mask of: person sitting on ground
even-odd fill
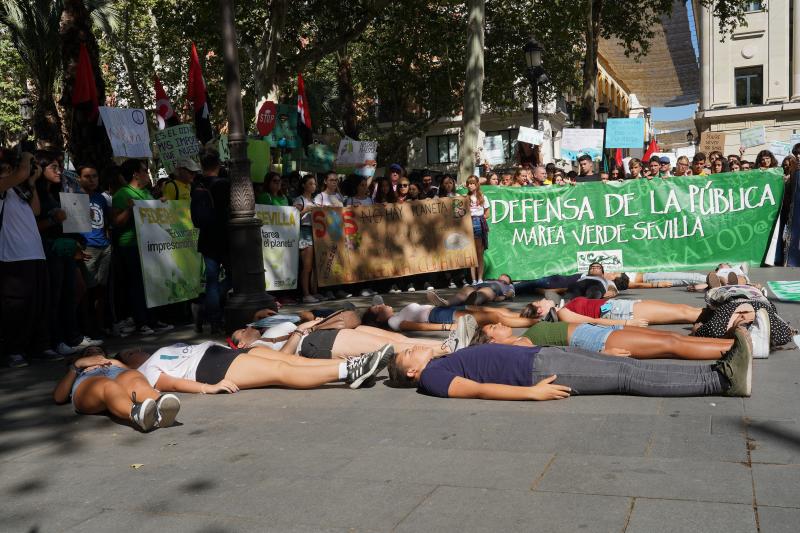
[[[712,339],[687,336],[672,332],[631,326],[604,326],[590,323],[578,324],[571,324],[564,322],[539,322],[522,333],[522,336],[515,336],[512,329],[501,324],[489,324],[480,328],[475,344],[491,343],[524,346],[566,346],[609,355],[628,356],[638,359],[645,359],[671,357],[682,359],[715,360],[721,358],[724,353],[731,349],[733,341],[729,339]]]
[[[522,312],[520,316],[534,318],[546,318],[553,311],[559,321],[571,323],[592,323],[604,325],[627,325],[644,327],[650,324],[690,324],[695,322],[700,315],[702,309],[683,304],[676,304],[652,300],[590,299],[583,297],[579,297],[570,301],[562,308],[556,310],[553,302],[547,299],[531,302]]]
[[[386,365],[394,351],[391,345],[386,345],[373,352],[344,360],[330,360],[310,359],[280,352],[264,347],[256,347],[247,351],[228,348],[210,341],[195,345],[177,344],[161,348],[151,354],[139,349],[123,351],[117,357],[126,368],[137,369],[146,379],[149,384],[163,392],[177,392],[213,394],[273,386],[295,389],[310,389],[343,380],[353,389],[372,383],[377,375]]]
[[[502,400],[544,400],[563,399],[573,395],[604,394],[623,394],[670,397],[715,395],[736,396],[750,396],[752,377],[752,351],[748,334],[743,328],[737,328],[733,345],[721,360],[711,365],[698,365],[694,363],[660,363],[596,354],[574,348],[509,346],[488,344],[467,347],[452,354],[437,358],[430,348],[416,347],[398,352],[388,361],[389,380],[400,386],[415,386],[421,393],[438,397]]]
[[[104,350],[100,347],[89,347],[84,351],[82,356],[74,360],[54,390],[53,397],[56,403],[63,404],[71,400],[75,411],[82,414],[96,414],[107,412],[120,419],[129,420],[143,432],[172,425],[180,408],[180,401],[175,395],[160,393],[151,386],[140,372],[131,369],[119,361],[106,358]]]
[[[423,305],[415,303],[411,303],[396,313],[393,307],[383,304],[374,305],[368,308],[362,317],[362,324],[397,331],[450,331],[457,319],[463,316],[471,315],[479,325],[499,322],[512,327],[529,327],[538,321],[538,318],[521,317],[518,313],[509,309],[500,307],[462,306],[436,307],[432,305]]]
[[[514,298],[515,293],[511,278],[506,274],[502,274],[495,280],[486,280],[475,285],[468,285],[461,288],[452,296],[446,300],[439,295],[435,290],[430,290],[426,291],[426,297],[431,304],[441,307],[448,307],[465,305],[476,306],[481,306],[493,302],[498,302]]]

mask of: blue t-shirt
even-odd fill
[[[90,195],[90,207],[92,231],[88,233],[83,234],[87,242],[87,246],[101,248],[107,247],[110,243],[105,230],[110,213],[110,208],[104,195],[99,192],[95,192]]]
[[[422,371],[418,385],[418,391],[432,396],[447,397],[449,386],[457,376],[481,383],[488,383],[521,386],[533,386],[532,374],[534,357],[539,351],[539,347],[525,347],[505,345],[485,344],[465,348],[450,355],[431,360]]]

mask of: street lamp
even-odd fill
[[[523,48],[527,69],[526,73],[528,81],[531,85],[532,95],[533,121],[533,129],[539,130],[538,84],[547,82],[547,76],[542,65],[542,55],[544,49],[535,37],[531,37]],[[534,163],[539,165],[539,159],[538,146],[534,146]]]
[[[231,216],[229,222],[229,248],[233,293],[227,300],[224,316],[226,332],[230,333],[235,329],[249,322],[256,310],[267,308],[277,309],[274,298],[265,291],[265,275],[262,252],[261,222],[255,217],[255,206],[253,186],[250,180],[250,162],[247,156],[247,141],[244,127],[238,54],[236,44],[233,0],[219,0],[223,43],[224,74],[228,115],[230,163],[229,162]]]
[[[602,146],[600,168],[603,169],[604,167],[605,153],[605,140],[606,126],[608,118],[608,114],[609,110],[603,102],[596,110],[597,120],[600,125],[601,125],[604,132],[603,138],[603,142]]]

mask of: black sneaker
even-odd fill
[[[130,415],[130,420],[139,428],[146,433],[155,427],[158,414],[156,403],[153,399],[148,398],[141,402],[136,402],[136,394],[134,391],[131,398],[133,402]]]
[[[743,327],[737,327],[735,331],[735,339],[732,347],[716,365],[715,369],[727,378],[730,384],[729,388],[722,393],[726,396],[741,397],[747,397],[751,396],[753,348],[749,334]]]
[[[173,424],[181,406],[179,398],[175,395],[170,393],[162,394],[156,401],[157,418],[156,427],[161,428],[168,427]]]
[[[393,346],[387,344],[378,350],[358,357],[351,357],[347,359],[347,376],[346,381],[349,385],[351,389],[356,389],[366,384],[367,385],[374,382],[376,376],[382,369],[386,367],[390,359],[394,354],[394,350]]]
[[[29,366],[29,364],[25,358],[22,354],[9,354],[7,357],[7,363],[10,368],[21,368]]]
[[[170,324],[165,323],[161,321],[155,321],[155,323],[151,325],[151,327],[155,332],[159,333],[170,330],[174,329],[174,326]]]

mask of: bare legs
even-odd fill
[[[683,304],[675,304],[652,300],[643,300],[633,304],[633,318],[642,319],[646,320],[651,324],[690,324],[695,322],[703,309]]]
[[[310,246],[300,251],[302,265],[302,269],[300,273],[300,283],[303,296],[309,296],[316,293],[316,287],[312,286],[312,273],[314,261],[313,246]]]
[[[477,267],[470,267],[470,271],[473,281],[483,280],[484,268],[484,250],[482,238],[478,237],[474,239],[477,258],[478,263]]]
[[[496,307],[467,306],[466,311],[456,311],[454,316],[457,318],[466,314],[471,314],[476,320],[480,326],[490,324],[499,323],[514,328],[526,328],[536,324],[539,320],[535,318],[524,318],[519,316],[519,313],[506,308]]]
[[[138,402],[148,398],[157,399],[159,395],[149,384],[142,374],[134,370],[129,370],[119,375],[115,380],[100,376],[89,378],[79,385],[74,396],[73,403],[79,412],[87,414],[96,414],[107,410],[116,417],[127,420],[130,415],[132,406],[131,393],[136,392]]]
[[[618,349],[625,350],[631,353],[632,357],[642,359],[659,358],[671,355],[681,359],[712,360],[720,359],[723,354],[732,348],[733,340],[727,339],[711,339],[686,336],[671,332],[635,327],[627,327],[620,330],[613,331],[606,341],[606,349]]]
[[[403,340],[389,338],[383,335],[379,336],[359,330],[352,330],[344,329],[339,331],[334,341],[332,352],[333,357],[344,358],[350,356],[359,355],[368,352],[376,351],[386,344],[392,344],[396,351],[401,351],[420,344],[417,339],[404,338]],[[437,352],[441,345],[441,340],[432,346],[437,354],[442,352]]]
[[[312,389],[339,380],[339,366],[342,361],[332,360],[325,360],[325,365],[298,365],[248,354],[242,354],[235,359],[226,373],[225,378],[233,382],[241,389],[259,388],[269,386],[283,386],[294,389]]]

